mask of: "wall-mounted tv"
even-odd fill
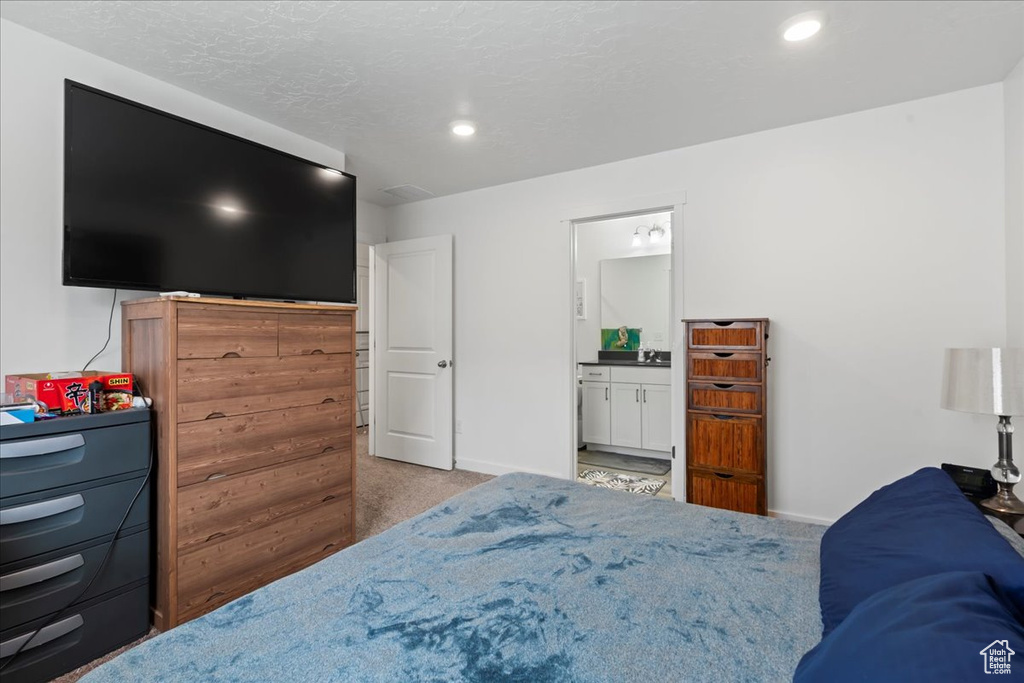
[[[63,283],[67,285],[162,291],[184,290],[201,294],[341,302],[355,302],[356,177],[72,81],[65,81],[65,145]]]

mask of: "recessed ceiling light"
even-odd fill
[[[451,132],[456,135],[462,137],[468,137],[474,135],[476,131],[476,128],[473,122],[462,120],[452,122],[451,127]]]
[[[815,35],[820,31],[824,24],[824,17],[818,13],[804,13],[791,18],[783,26],[783,38],[788,42],[797,42],[805,40]]]

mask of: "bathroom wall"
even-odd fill
[[[576,255],[577,280],[586,280],[586,319],[577,321],[576,336],[577,362],[597,360],[600,343],[601,315],[600,284],[600,261],[608,259],[671,253],[668,235],[660,243],[652,245],[647,243],[639,247],[631,247],[631,240],[637,226],[668,225],[671,213],[656,214],[585,223],[577,226]],[[655,342],[655,348],[670,349],[667,339],[660,348]]]

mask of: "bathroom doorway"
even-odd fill
[[[675,207],[635,213],[577,221],[572,223],[574,264],[573,323],[576,408],[574,475],[580,482],[644,496],[684,499],[679,473],[685,468],[672,458],[677,435],[673,408],[676,384],[671,363],[676,326],[673,257]]]

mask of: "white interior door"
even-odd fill
[[[374,411],[375,455],[446,470],[453,469],[452,422],[453,411],[452,274],[452,235],[432,237],[382,244],[375,247],[374,280]]]

